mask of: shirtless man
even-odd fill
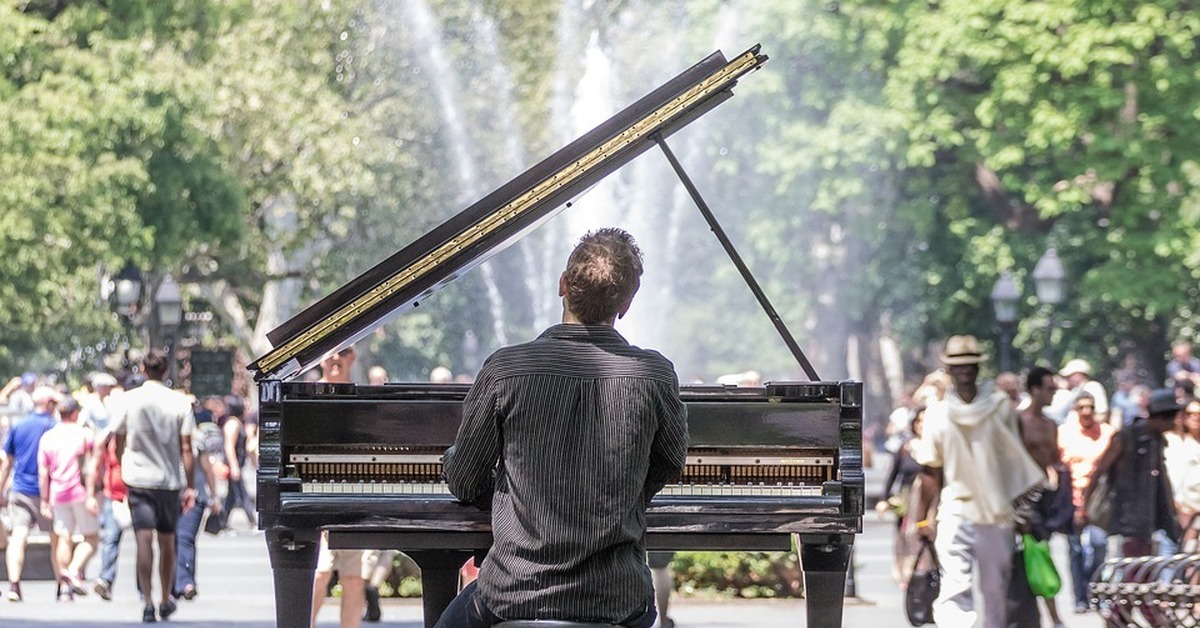
[[[1045,517],[1046,533],[1059,532],[1069,533],[1071,517],[1053,516],[1052,509],[1062,501],[1053,499],[1061,486],[1070,505],[1071,486],[1069,475],[1061,459],[1058,443],[1058,425],[1044,414],[1045,408],[1050,405],[1057,388],[1053,372],[1043,367],[1035,366],[1030,369],[1026,377],[1026,387],[1030,402],[1019,413],[1022,440],[1027,450],[1036,463],[1045,470],[1052,490],[1043,495],[1041,499],[1050,503],[1039,505],[1039,510]],[[1064,626],[1059,617],[1054,598],[1042,598],[1055,628],[1060,628]]]
[[[1039,466],[1048,470],[1061,463],[1058,445],[1057,424],[1043,413],[1044,408],[1050,405],[1056,391],[1053,372],[1043,367],[1036,366],[1031,368],[1026,378],[1026,386],[1031,402],[1019,413],[1023,441],[1027,450]]]

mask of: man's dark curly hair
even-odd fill
[[[619,228],[605,228],[585,234],[571,254],[564,272],[568,305],[573,314],[586,324],[604,323],[613,320],[621,308],[630,301],[638,289],[643,268],[641,251],[630,234]]]

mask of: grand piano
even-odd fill
[[[366,385],[314,383],[291,380],[329,354],[350,345],[397,314],[417,306],[442,287],[569,206],[573,197],[648,149],[660,148],[810,381],[769,382],[760,386],[684,385],[680,393],[688,407],[690,440],[685,473],[653,499],[647,512],[649,550],[791,551],[795,538],[805,578],[808,626],[826,628],[841,627],[845,581],[855,534],[861,531],[864,508],[862,458],[862,384],[854,381],[821,381],[665,141],[671,134],[732,96],[732,86],[767,61],[757,46],[729,61],[717,51],[267,334],[274,348],[249,366],[257,381],[260,406],[260,461],[257,478],[257,505],[274,575],[278,627],[308,628],[320,532],[327,532],[331,548],[404,550],[422,569],[425,626],[431,627],[457,591],[458,569],[469,559],[484,560],[491,543],[490,514],[454,500],[441,477],[441,456],[456,436],[467,385],[404,384]]]

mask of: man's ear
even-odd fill
[[[566,296],[567,292],[566,281],[566,277],[565,272],[560,275],[558,286],[558,296],[562,297]]]
[[[617,313],[617,319],[622,319],[627,312],[630,308],[632,303],[632,296],[619,309]]]

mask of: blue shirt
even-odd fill
[[[4,448],[5,453],[13,463],[14,474],[13,479],[13,490],[18,493],[35,497],[39,497],[38,472],[38,449],[40,438],[56,424],[53,414],[33,412],[25,417],[22,421],[10,429]]]

